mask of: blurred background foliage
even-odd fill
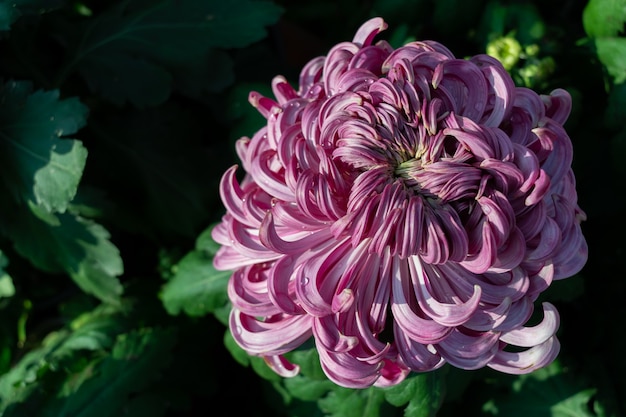
[[[625,213],[626,147],[626,0],[507,1],[503,0],[115,0],[0,0],[0,416],[111,416],[190,417],[247,412],[252,415],[293,416],[459,416],[615,417],[626,415],[626,337],[621,329],[626,315],[626,230]],[[433,373],[414,375],[396,388],[357,390],[339,388],[325,379],[311,345],[290,354],[303,370],[299,376],[285,381],[237,347],[226,330],[228,273],[218,272],[210,264],[217,247],[209,231],[224,213],[216,190],[221,174],[236,161],[234,140],[254,133],[264,121],[246,101],[250,89],[269,94],[271,77],[283,73],[295,86],[301,66],[339,42],[350,39],[364,20],[381,15],[390,26],[381,36],[397,48],[410,40],[433,39],[446,44],[459,58],[485,52],[500,59],[517,84],[544,93],[561,86],[574,96],[574,109],[566,126],[574,144],[579,201],[589,218],[582,226],[591,250],[588,264],[579,275],[556,283],[543,295],[561,310],[561,354],[553,366],[518,378],[486,370],[468,372],[446,367]]]

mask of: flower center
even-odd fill
[[[423,160],[420,155],[406,160],[405,160],[397,164],[393,172],[394,178],[402,181],[407,190],[411,193],[420,194],[424,191],[418,180],[419,172],[423,170]]]
[[[402,179],[406,182],[415,182],[414,173],[422,168],[422,162],[421,158],[412,158],[407,160],[406,160],[397,165],[394,171],[394,175],[398,178]]]

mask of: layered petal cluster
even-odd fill
[[[413,42],[394,50],[387,42],[372,40],[387,24],[378,17],[364,23],[351,42],[340,43],[302,68],[297,91],[281,75],[272,80],[274,99],[251,93],[250,101],[268,121],[253,137],[239,139],[237,149],[244,171],[238,180],[235,165],[221,179],[220,194],[227,211],[212,236],[222,246],[214,259],[215,268],[234,271],[227,290],[233,306],[229,325],[236,342],[250,354],[262,356],[282,376],[296,375],[298,368],[283,356],[313,338],[324,371],[331,380],[345,387],[391,386],[403,380],[410,371],[422,372],[437,369],[445,363],[464,369],[491,368],[513,374],[527,373],[550,363],[560,350],[556,334],[560,319],[554,306],[544,302],[541,323],[527,327],[537,296],[555,280],[576,274],[587,262],[587,246],[579,225],[586,217],[578,205],[572,163],[573,146],[563,126],[571,109],[570,95],[560,88],[543,97],[528,89],[517,87],[499,62],[485,54],[458,60],[445,46],[433,41]]]

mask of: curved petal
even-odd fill
[[[300,369],[298,365],[292,363],[285,358],[281,355],[273,355],[269,356],[262,356],[268,366],[275,372],[279,375],[286,378],[293,377],[299,373]]]
[[[317,231],[307,233],[299,239],[287,241],[278,236],[275,226],[272,213],[268,211],[259,229],[259,239],[264,246],[273,251],[279,253],[293,255],[301,253],[316,245],[329,240],[332,236],[328,228],[320,229]],[[299,230],[298,235],[303,235]]]
[[[440,354],[436,352],[432,346],[417,342],[403,331],[401,327],[396,324],[394,327],[394,338],[398,348],[399,354],[405,364],[414,371],[421,372],[425,372],[437,369],[443,365],[445,361]]]
[[[434,269],[429,268],[427,273],[418,257],[413,257],[408,259],[408,265],[412,281],[417,298],[417,302],[421,309],[425,314],[436,322],[444,326],[451,327],[459,326],[467,321],[477,309],[481,296],[481,287],[477,285],[474,286],[473,293],[470,299],[465,302],[451,303],[439,302],[433,297],[432,292],[433,281],[441,280],[442,278],[434,274]]]
[[[273,304],[287,314],[301,314],[305,311],[296,302],[295,287],[295,283],[297,276],[295,272],[296,265],[296,260],[291,257],[281,257],[273,264],[268,274],[267,285],[268,296]]]
[[[235,307],[248,314],[255,314],[261,316],[270,316],[281,312],[272,302],[267,293],[267,268],[262,264],[254,264],[239,269],[235,271],[228,283],[228,296]]]
[[[496,332],[482,332],[462,331],[455,329],[448,337],[435,345],[436,349],[447,362],[454,366],[468,370],[481,368],[488,364],[496,354],[498,350],[498,338],[499,334]]]
[[[307,340],[312,334],[312,324],[313,320],[312,316],[302,315],[293,316],[283,315],[273,316],[272,320],[260,321],[255,318],[243,313],[237,309],[233,309],[230,314],[229,325],[232,334],[236,342],[245,350],[251,354],[260,355],[280,355],[294,350]]]
[[[365,46],[370,45],[374,37],[380,32],[385,30],[388,26],[386,22],[380,17],[376,17],[369,20],[360,26],[355,35],[352,42],[360,46]]]
[[[555,359],[559,352],[560,348],[560,344],[557,338],[553,336],[543,343],[522,352],[513,352],[499,351],[487,365],[488,367],[504,373],[513,374],[527,374],[544,367],[551,363]]]
[[[546,108],[546,116],[551,118],[559,124],[564,124],[569,116],[572,108],[572,99],[570,94],[565,89],[555,89],[547,96],[542,94],[541,98],[545,104]]]
[[[332,301],[335,294],[337,285],[342,276],[346,274],[354,274],[354,269],[349,268],[351,256],[359,256],[363,253],[365,245],[354,255],[351,247],[348,241],[345,239],[319,248],[309,255],[306,260],[301,260],[301,267],[297,269],[295,283],[296,295],[300,305],[311,315],[321,317],[332,314]]]
[[[472,62],[479,66],[483,73],[493,92],[493,96],[490,97],[491,111],[488,118],[481,123],[494,127],[498,126],[509,116],[513,102],[513,97],[515,89],[515,85],[512,79],[498,60],[487,55],[478,55],[471,58]]]
[[[482,245],[479,250],[479,251],[474,254],[468,255],[467,259],[460,263],[465,268],[469,271],[478,274],[486,272],[492,267],[497,256],[497,252],[498,248],[496,243],[496,239],[492,230],[491,224],[485,221],[482,225]]]
[[[444,339],[452,330],[452,328],[441,324],[431,319],[427,319],[419,316],[415,310],[420,308],[414,300],[414,296],[410,274],[408,267],[408,261],[394,258],[392,269],[392,298],[391,309],[397,324],[410,339],[423,344],[435,343]]]
[[[299,98],[298,94],[293,88],[287,81],[285,77],[280,75],[273,78],[271,84],[273,93],[277,100],[279,104],[283,105],[290,100]]]
[[[555,221],[548,217],[545,217],[544,224],[542,231],[540,232],[538,241],[528,253],[526,257],[526,261],[533,262],[543,262],[550,258],[561,242],[561,233]]]
[[[479,332],[485,332],[496,329],[499,326],[505,321],[510,310],[512,303],[510,298],[506,297],[501,304],[493,307],[483,306],[476,311],[469,320],[462,325],[467,329]]]
[[[541,323],[533,327],[524,327],[506,332],[502,333],[500,337],[500,340],[508,344],[523,347],[532,347],[543,343],[551,337],[555,335],[559,325],[559,317],[558,312],[552,304],[545,302],[543,304],[544,314],[544,318]]]
[[[380,370],[380,376],[373,385],[377,387],[384,388],[394,386],[402,382],[407,377],[411,370],[402,362],[387,359],[383,360],[383,366]]]
[[[360,361],[347,353],[336,353],[328,351],[322,347],[318,347],[318,351],[322,368],[327,377],[332,381],[337,384],[344,387],[357,389],[370,387],[377,381],[380,376],[380,370],[385,365],[381,362],[375,365],[368,364]]]

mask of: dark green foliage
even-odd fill
[[[626,340],[620,327],[626,308],[620,297],[626,294],[625,227],[626,87],[626,0],[555,1],[453,0],[298,1],[276,0],[0,0],[0,416],[18,417],[196,417],[217,414],[226,407],[225,415],[251,415],[315,417],[454,417],[459,416],[616,417],[625,415]],[[246,100],[251,89],[271,96],[270,78],[282,73],[295,87],[300,67],[338,42],[351,39],[361,22],[376,15],[384,17],[390,28],[379,36],[397,47],[417,38],[441,41],[460,57],[490,52],[505,64],[517,84],[545,93],[558,86],[569,90],[575,106],[566,126],[574,144],[574,164],[580,203],[589,219],[582,225],[590,247],[589,263],[577,277],[554,283],[544,296],[561,311],[561,353],[556,364],[527,376],[507,376],[488,369],[469,372],[447,367],[427,374],[413,374],[397,387],[354,390],[338,387],[325,377],[312,341],[286,356],[300,367],[299,375],[285,380],[274,373],[261,358],[248,356],[227,332],[229,272],[217,271],[211,263],[218,248],[210,232],[223,213],[217,186],[225,169],[237,163],[234,140],[252,135],[265,121]]]
[[[484,407],[485,411],[492,415],[503,415],[513,417],[529,416],[546,417],[550,416],[559,417],[589,417],[606,415],[594,398],[597,391],[593,388],[589,388],[585,382],[579,379],[572,379],[569,371],[561,367],[557,361],[551,365],[532,374],[522,376],[511,382],[511,391],[504,395],[496,397],[493,401],[488,402]]]
[[[164,286],[161,296],[165,309],[171,314],[178,314],[183,311],[190,316],[202,316],[214,312],[227,304],[226,287],[231,273],[227,271],[217,271],[212,264],[213,255],[217,252],[218,246],[210,237],[210,227],[197,240],[195,250],[189,253],[177,263],[172,272],[172,276]]]
[[[202,92],[217,92],[234,82],[229,70],[233,63],[227,55],[212,48],[240,48],[264,37],[266,26],[275,22],[279,10],[272,2],[237,0],[228,2],[216,1],[144,1],[138,0],[121,2],[110,9],[93,18],[78,22],[81,27],[76,36],[70,39],[69,55],[57,78],[58,82],[62,82],[70,71],[77,70],[86,81],[91,91],[116,104],[120,105],[128,101],[138,107],[157,105],[167,100],[173,89],[196,97]]]

